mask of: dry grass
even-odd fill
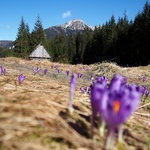
[[[129,78],[129,82],[147,85],[150,91],[150,66],[142,67],[122,68],[113,63],[105,63],[86,66],[88,65],[79,65],[73,66],[66,64],[60,64],[47,61],[29,61],[16,58],[6,58],[0,60],[0,65],[3,65],[7,71],[6,76],[0,76],[0,146],[0,150],[93,150],[97,150],[104,149],[104,145],[105,139],[99,136],[97,128],[94,129],[94,140],[90,138],[90,119],[91,109],[89,101],[89,94],[82,94],[79,89],[82,87],[89,86],[91,83],[87,79],[91,73],[98,75],[104,75],[110,79],[115,73],[119,73]],[[148,150],[148,145],[150,149],[150,97],[148,97],[147,101],[143,102],[135,114],[132,115],[125,125],[124,136],[124,149],[131,150]],[[75,111],[71,117],[67,111],[69,95],[69,87],[70,77],[66,77],[65,70],[69,70],[73,72],[79,72],[83,73],[83,78],[78,79],[76,91],[75,93],[74,104]],[[17,76],[22,73],[27,77],[21,86],[18,85]],[[42,69],[39,74],[33,75],[33,67],[37,66]],[[51,65],[59,65],[61,70],[59,75],[55,69],[51,69]],[[143,83],[139,78],[143,75],[147,77],[147,81]],[[46,68],[49,70],[45,77],[42,71]],[[83,67],[88,68],[88,70],[84,70]]]

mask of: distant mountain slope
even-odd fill
[[[79,32],[84,32],[82,31],[86,28],[90,28],[88,29],[94,30],[94,27],[88,26],[90,25],[85,24],[83,20],[75,19],[73,20],[72,20],[64,24],[53,26],[48,28],[44,30],[47,37],[47,39],[49,39],[55,37],[56,35],[65,34],[67,36],[71,34],[77,34]]]
[[[14,45],[12,43],[14,42],[10,40],[0,40],[0,46],[4,48],[9,48],[7,47]]]

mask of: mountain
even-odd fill
[[[0,46],[4,48],[8,48],[13,45],[13,41],[9,40],[0,40]]]
[[[63,34],[67,36],[69,36],[71,34],[75,35],[79,32],[81,32],[82,33],[85,28],[87,28],[91,30],[94,30],[94,27],[88,25],[82,20],[78,19],[74,19],[64,24],[62,24],[50,27],[46,29],[44,29],[47,39],[50,39],[56,36],[57,35],[59,35]],[[7,40],[0,40],[0,46],[4,48],[8,48],[13,46],[13,41]]]
[[[90,25],[85,24],[83,20],[75,19],[73,20],[72,20],[64,24],[53,26],[48,28],[44,30],[47,37],[47,39],[49,39],[55,37],[57,35],[65,34],[67,36],[71,34],[75,34],[74,35],[78,33],[79,32],[84,32],[82,31],[86,28],[93,30],[94,30],[94,27],[88,26]]]

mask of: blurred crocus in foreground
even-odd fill
[[[70,114],[74,113],[73,112],[73,99],[76,86],[76,75],[74,72],[71,77],[70,84],[70,95],[69,104],[69,108],[68,109]]]
[[[21,73],[18,77],[19,86],[20,84],[21,86],[21,83],[25,80],[25,76],[22,74]]]
[[[107,81],[103,80],[100,81],[102,82],[98,82],[101,80],[95,80],[97,81],[95,83],[94,81],[91,87],[90,97],[92,110],[91,123],[91,136],[93,136],[93,135],[94,119],[99,115],[100,118],[99,106],[101,102],[100,103],[101,99],[101,98],[103,94],[106,89],[106,85],[108,84],[104,83]],[[105,127],[102,127],[101,126],[100,131],[101,136],[103,136],[104,128]],[[101,76],[100,78],[105,78]],[[103,126],[105,124],[101,125]]]
[[[123,130],[122,125],[131,115],[138,107],[141,101],[141,92],[140,88],[136,85],[133,85],[127,86],[123,84],[122,85],[123,79],[121,75],[115,75],[112,79],[110,83],[110,85],[104,92],[101,97],[101,99],[99,105],[99,110],[102,117],[106,123],[108,128],[106,144],[106,149],[109,149],[111,145],[112,146],[114,142],[115,131],[117,128],[119,133],[118,138],[119,142],[123,141],[122,140],[122,136]]]

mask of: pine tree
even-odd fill
[[[14,49],[14,55],[18,57],[28,58],[26,57],[28,57],[28,53],[30,49],[30,34],[28,25],[25,25],[25,23],[23,18],[22,16],[21,20],[18,30],[17,38],[16,39],[14,43],[15,48]]]
[[[132,40],[132,56],[134,56],[134,61],[135,65],[147,65],[149,63],[150,59],[150,54],[149,50],[150,44],[149,40],[150,38],[150,28],[149,30],[150,22],[150,5],[147,0],[144,6],[143,11],[138,13],[134,21],[132,31],[133,29]]]
[[[76,54],[75,58],[76,56],[75,60],[76,62],[74,63],[82,63],[83,61],[84,47],[84,42],[83,33],[82,35],[79,31],[79,34],[78,32],[75,39],[76,47]]]
[[[67,51],[68,57],[68,62],[72,64],[76,63],[75,62],[76,48],[75,37],[71,34],[70,36],[69,34],[68,43],[68,53]]]
[[[91,29],[87,28],[85,28],[83,32],[84,47],[83,59],[82,57],[83,61],[84,64],[89,64],[91,58],[94,58],[92,57],[91,56],[91,44],[93,35],[93,31]]]
[[[108,37],[106,43],[105,42],[106,46],[106,49],[107,55],[105,55],[105,59],[106,58],[113,61],[116,59],[116,51],[115,46],[117,39],[118,34],[117,36],[117,34],[116,23],[114,15],[113,14],[109,22],[108,21],[107,32],[106,36]]]
[[[121,65],[126,65],[130,64],[131,55],[128,53],[131,53],[131,49],[130,51],[131,47],[129,46],[132,44],[129,44],[131,40],[131,37],[129,35],[129,30],[131,26],[131,25],[128,20],[127,18],[126,11],[124,14],[124,17],[118,19],[117,26],[118,37],[116,43],[116,54],[117,60],[116,58],[117,63],[119,63]]]
[[[36,20],[34,28],[31,34],[31,46],[33,50],[39,43],[42,43],[46,48],[47,42],[46,37],[42,24],[42,22],[39,15],[38,14],[37,21]]]
[[[56,37],[48,41],[49,52],[50,50],[51,52],[51,56],[53,57],[53,61],[59,61],[65,63],[69,62],[68,61],[67,50],[67,43],[65,35],[57,35]]]

